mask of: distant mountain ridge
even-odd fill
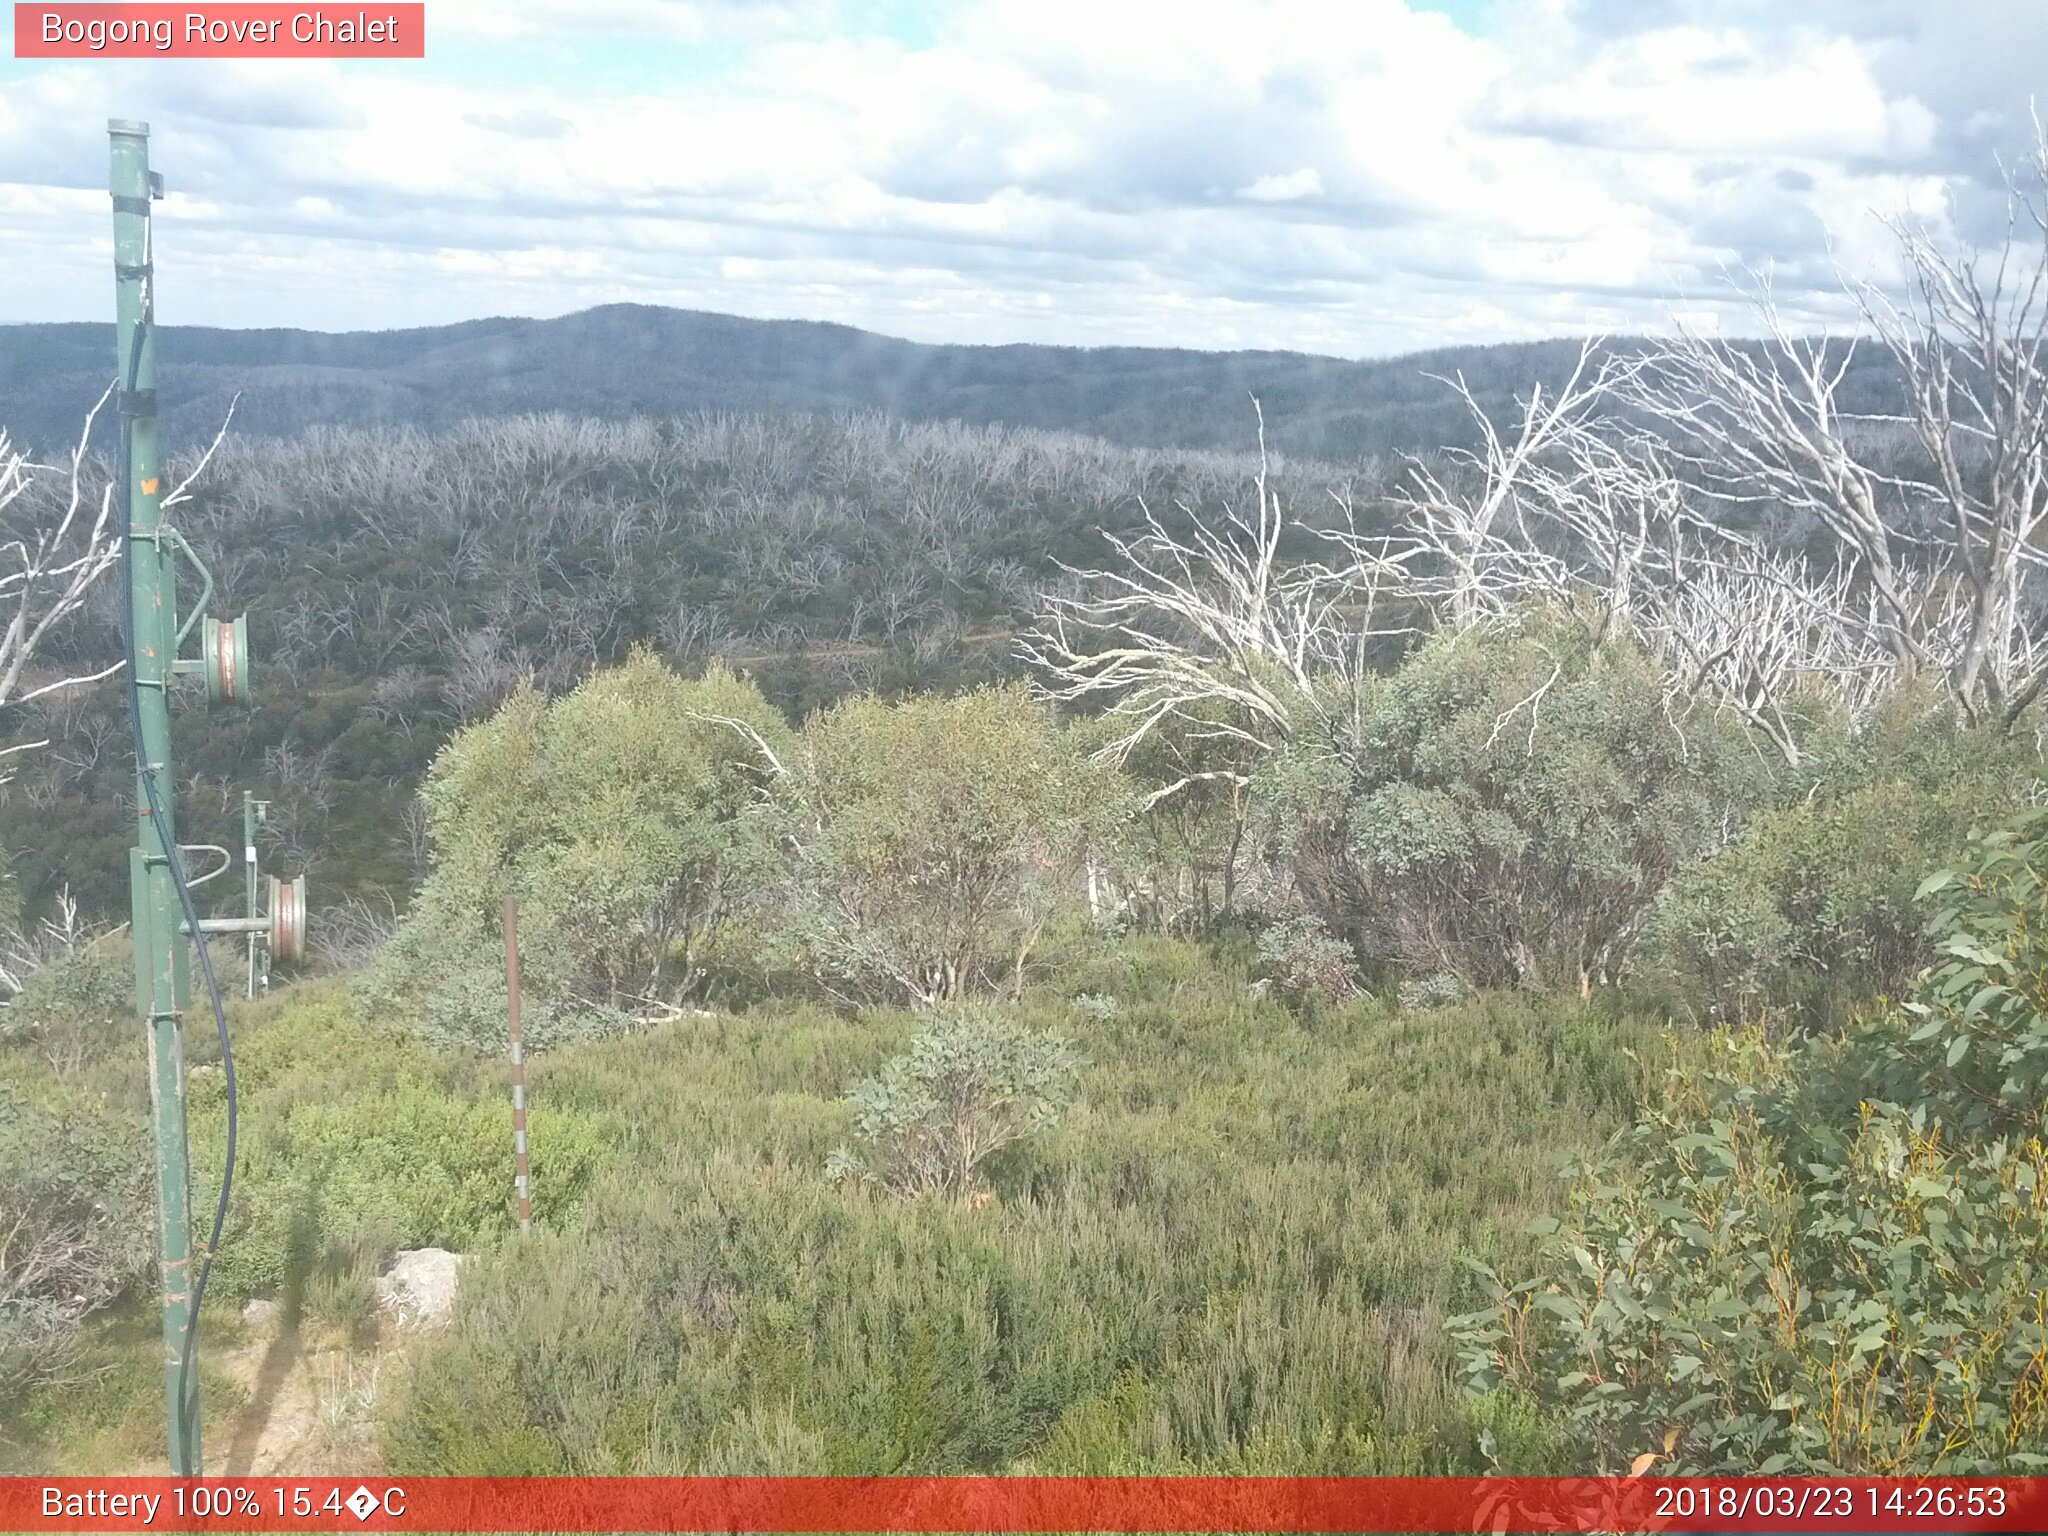
[[[160,336],[160,398],[172,446],[209,438],[239,390],[238,433],[289,438],[314,425],[445,427],[465,419],[545,411],[609,419],[729,410],[782,414],[877,410],[909,420],[947,420],[1077,431],[1138,448],[1245,450],[1255,445],[1254,394],[1263,402],[1270,443],[1295,456],[1342,461],[1471,441],[1470,416],[1438,377],[1462,373],[1489,413],[1507,412],[1532,383],[1560,381],[1578,354],[1577,339],[1455,347],[1361,362],[1297,352],[916,343],[827,322],[766,320],[624,303],[550,319],[495,318],[421,329],[335,333],[166,326]],[[0,428],[46,455],[68,445],[112,370],[112,325],[74,323],[0,325]],[[1844,403],[1889,394],[1875,350],[1859,362]]]
[[[1569,367],[1578,343],[1568,340],[1453,349],[1361,362],[1283,351],[1209,352],[1172,348],[932,345],[890,338],[827,322],[762,320],[640,305],[612,305],[553,319],[489,319],[433,328],[355,333],[166,327],[160,336],[160,397],[170,441],[184,444],[211,434],[237,390],[239,433],[288,437],[316,424],[446,426],[466,418],[542,411],[611,418],[724,409],[792,414],[876,409],[911,420],[953,419],[1084,432],[1137,447],[1245,450],[1254,444],[1253,394],[1264,403],[1271,442],[1294,455],[1343,460],[1463,439],[1464,412],[1428,374],[1464,370],[1484,399],[1505,406],[1514,392]],[[75,323],[0,325],[0,428],[46,454],[68,443],[112,370],[112,326]]]

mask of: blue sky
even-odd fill
[[[1964,236],[1992,227],[1997,157],[2029,141],[2029,91],[2048,74],[2048,7],[2018,0],[1940,7],[1895,0],[1516,0],[643,0],[431,0],[425,62],[0,61],[0,320],[98,319],[105,308],[104,118],[146,117],[173,195],[159,214],[167,321],[374,329],[634,301],[841,322],[926,340],[1277,347],[1369,356],[1446,343],[1662,326],[1674,315],[1740,327],[1728,274],[1759,268],[1802,324],[1845,323],[1844,275],[1885,281],[1896,270],[1878,214],[1908,212]]]

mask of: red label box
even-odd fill
[[[1484,1532],[1733,1533],[2048,1532],[2048,1478],[1642,1478],[910,1477],[349,1478],[107,1479],[0,1478],[0,1532],[204,1533],[543,1533],[1441,1533]]]
[[[17,58],[361,58],[416,59],[425,57],[425,4],[372,0],[346,0],[333,4],[221,3],[177,4],[35,3],[18,0],[14,7],[14,53]]]

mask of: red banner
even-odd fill
[[[1493,1531],[1722,1532],[2048,1532],[2048,1479],[1834,1479],[1830,1478],[1448,1479],[1144,1477],[331,1479],[251,1477],[222,1479],[0,1479],[0,1531],[751,1532],[1294,1532],[1421,1533]]]
[[[104,3],[19,3],[14,5],[14,50],[16,58],[338,57],[423,58],[425,54],[425,3],[386,3],[382,0],[360,0],[354,4],[199,3],[195,5]]]

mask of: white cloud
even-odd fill
[[[1314,167],[1305,167],[1288,173],[1265,175],[1239,190],[1238,197],[1254,202],[1288,202],[1320,196],[1324,188],[1320,174]]]
[[[2020,84],[2048,65],[2048,26],[2013,17],[1989,94],[1960,85],[1981,34],[1926,8],[1822,0],[1798,14],[1754,0],[1538,0],[1498,8],[1500,31],[1479,37],[1399,0],[978,0],[905,12],[923,29],[893,35],[851,0],[438,1],[425,65],[182,63],[0,64],[0,319],[95,318],[105,309],[101,264],[79,258],[104,242],[104,116],[152,117],[156,158],[177,191],[160,229],[167,320],[344,327],[429,323],[487,313],[556,313],[620,298],[829,319],[927,338],[1307,347],[1349,353],[1656,323],[1675,303],[1727,314],[1723,269],[1769,264],[1788,310],[1818,322],[1838,315],[1834,267],[1883,272],[1890,250],[1872,208],[1950,218],[1954,175],[1977,175],[2026,117]],[[494,78],[494,60],[524,61],[527,78]]]

